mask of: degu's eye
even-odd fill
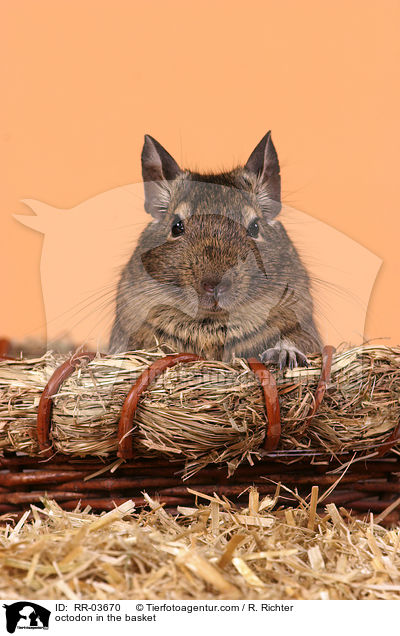
[[[177,237],[183,234],[185,230],[184,223],[178,216],[176,216],[173,221],[171,228],[171,233],[173,237]]]
[[[249,236],[253,238],[257,238],[259,234],[260,230],[259,222],[258,218],[255,218],[249,225],[247,229],[247,232]]]

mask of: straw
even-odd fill
[[[231,475],[243,460],[251,463],[260,455],[266,429],[265,405],[259,383],[245,361],[238,359],[229,364],[217,361],[203,361],[181,364],[167,370],[151,384],[142,397],[132,425],[134,438],[135,456],[162,456],[186,461],[185,478],[211,463],[225,463]],[[282,433],[279,446],[273,456],[285,459],[318,456],[336,457],[348,453],[355,454],[352,461],[381,447],[397,425],[399,412],[400,368],[400,349],[383,346],[362,346],[338,353],[333,357],[331,381],[319,410],[312,421],[308,422],[321,370],[321,356],[312,356],[309,367],[276,373],[282,421]],[[54,399],[51,434],[52,450],[76,457],[94,455],[102,458],[115,456],[117,448],[117,425],[123,402],[133,383],[150,364],[170,352],[165,347],[150,351],[141,351],[97,358],[77,370],[61,387]],[[39,453],[36,432],[36,416],[41,393],[53,372],[67,357],[49,353],[38,359],[0,362],[0,451],[16,451],[34,455]]]
[[[32,505],[30,510],[13,529],[12,519],[3,515],[0,530],[0,598],[5,599],[184,599],[400,599],[400,528],[388,530],[377,524],[373,516],[366,523],[330,503],[322,514],[315,511],[315,494],[309,504],[285,509],[254,508],[254,491],[248,493],[248,506],[240,509],[227,500],[223,502],[216,497],[206,498],[198,491],[198,506],[179,508],[179,516],[173,516],[145,493],[149,506],[137,513],[133,502],[127,502],[107,514],[95,515],[88,509],[65,512],[53,500],[43,499],[40,506]]]

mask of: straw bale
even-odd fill
[[[154,381],[142,397],[132,426],[135,442],[135,456],[153,456],[158,454],[174,459],[186,461],[185,478],[211,463],[225,463],[230,474],[245,460],[251,463],[259,456],[266,429],[264,401],[259,382],[244,360],[237,359],[228,364],[217,361],[203,361],[181,364],[167,370]],[[282,437],[275,456],[290,458],[327,455],[336,457],[344,453],[368,454],[381,447],[398,422],[400,387],[400,349],[382,346],[365,345],[336,353],[333,360],[331,381],[321,407],[312,422],[308,422],[321,370],[321,356],[311,356],[310,367],[276,372],[282,419]],[[168,353],[167,349],[158,348],[152,351],[140,351],[110,356],[98,357],[88,364],[84,364],[64,383],[54,399],[51,436],[54,451],[77,457],[93,455],[103,458],[115,455],[117,448],[117,424],[124,400],[133,382],[153,362]],[[39,452],[36,435],[36,416],[41,392],[54,371],[67,357],[49,352],[37,359],[0,362],[0,450],[21,452],[34,455]]]

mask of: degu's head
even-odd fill
[[[142,155],[142,167],[145,195],[145,209],[154,219],[141,236],[141,262],[152,279],[183,295],[190,290],[196,292],[199,312],[205,316],[228,311],[266,294],[275,295],[282,259],[277,241],[277,231],[274,220],[281,210],[280,171],[278,157],[269,131],[252,152],[246,164],[230,171],[216,174],[203,174],[181,169],[172,156],[152,137],[146,135]]]

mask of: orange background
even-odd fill
[[[322,221],[364,246],[383,260],[370,302],[366,333],[367,337],[388,337],[400,343],[400,296],[397,291],[400,268],[398,155],[400,144],[400,88],[398,83],[400,3],[396,1],[338,1],[334,3],[308,0],[227,1],[194,3],[180,1],[22,0],[0,2],[1,99],[0,104],[0,220],[1,332],[13,338],[44,334],[45,318],[40,275],[40,260],[43,236],[19,224],[11,214],[30,214],[20,199],[35,198],[60,208],[71,208],[101,192],[140,180],[140,153],[145,131],[158,139],[185,168],[217,169],[243,162],[266,131],[271,128],[281,161],[284,202]]]

